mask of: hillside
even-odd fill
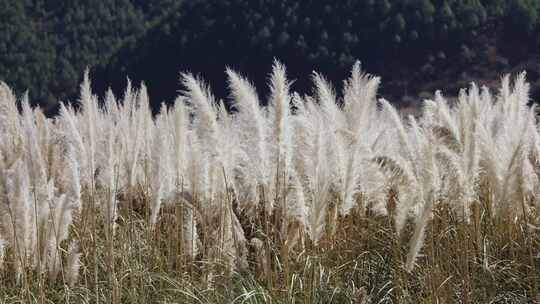
[[[90,67],[96,90],[101,93],[110,86],[119,94],[129,77],[135,82],[146,81],[155,111],[163,100],[171,103],[180,88],[177,78],[180,71],[189,71],[205,75],[219,98],[227,98],[224,69],[229,65],[250,77],[263,95],[267,94],[266,79],[273,58],[278,58],[289,67],[290,75],[295,81],[292,89],[310,94],[310,72],[316,69],[335,83],[346,77],[353,62],[360,59],[365,70],[382,77],[386,84],[381,90],[381,95],[403,106],[415,105],[420,97],[439,89],[452,94],[472,80],[491,83],[503,73],[528,68],[531,82],[537,82],[537,56],[540,44],[538,25],[539,0],[474,0],[468,1],[446,0],[385,1],[301,1],[289,0],[281,2],[236,0],[157,1],[123,0],[87,1],[78,4],[62,1],[26,0],[22,1],[0,0],[3,9],[0,13],[0,79],[12,86],[19,95],[28,89],[31,98],[52,113],[58,110],[58,101],[75,101],[77,89],[85,67]]]

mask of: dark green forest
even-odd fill
[[[75,101],[85,66],[90,68],[95,89],[102,93],[109,85],[120,94],[128,76],[135,82],[145,81],[155,108],[159,102],[172,100],[179,89],[178,72],[189,71],[203,75],[219,97],[227,98],[224,69],[228,65],[251,78],[264,96],[265,84],[274,57],[287,65],[291,78],[296,79],[293,89],[303,92],[308,86],[312,69],[320,71],[336,83],[345,77],[354,61],[359,59],[367,72],[381,75],[388,85],[381,90],[391,95],[408,94],[409,82],[427,82],[484,63],[495,73],[511,69],[513,65],[527,60],[540,50],[539,22],[540,0],[304,0],[199,0],[185,1],[163,0],[90,0],[86,1],[52,0],[0,0],[0,79],[14,88],[18,94],[28,90],[32,101],[41,105],[52,114],[60,101]],[[529,75],[534,80],[538,77],[533,70]]]

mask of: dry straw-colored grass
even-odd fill
[[[359,63],[354,66],[339,95],[320,74],[313,73],[314,91],[310,97],[292,92],[284,66],[276,62],[270,78],[271,94],[264,108],[250,81],[227,69],[233,109],[228,111],[222,101],[215,100],[208,86],[192,74],[181,74],[183,90],[174,103],[153,117],[144,85],[135,90],[129,83],[121,100],[108,91],[103,101],[93,94],[87,73],[76,108],[63,104],[59,116],[47,119],[38,107],[32,110],[26,97],[17,100],[8,86],[0,83],[0,303],[474,303],[534,303],[540,299],[540,136],[535,108],[531,107],[524,73],[512,80],[504,76],[499,93],[494,95],[473,85],[460,93],[457,104],[449,105],[440,93],[425,101],[421,116],[403,118],[389,102],[376,99],[379,78],[361,72]]]

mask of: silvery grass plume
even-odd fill
[[[70,205],[75,213],[79,214],[82,208],[81,195],[82,189],[80,181],[80,167],[77,161],[76,155],[76,150],[71,142],[65,140],[61,152],[63,166],[59,174],[60,178],[57,179],[57,184],[60,192],[66,195]]]
[[[102,117],[102,119],[106,119],[111,121],[114,124],[118,124],[120,117],[120,109],[118,101],[111,88],[109,88],[106,92],[103,106],[100,109],[100,113]]]
[[[208,155],[204,151],[202,146],[195,131],[190,128],[187,134],[187,143],[189,147],[188,152],[187,150],[188,163],[186,167],[186,179],[189,186],[189,191],[198,198],[196,199],[205,201],[207,199],[204,195],[208,190],[209,177],[208,175],[210,163],[208,160]]]
[[[3,238],[7,240],[15,253],[15,268],[19,279],[25,266],[35,267],[38,260],[34,252],[39,251],[37,244],[38,238],[38,222],[45,217],[47,212],[38,214],[36,198],[36,192],[32,193],[36,188],[30,186],[30,175],[43,178],[45,174],[40,162],[41,158],[31,166],[29,160],[34,155],[40,156],[33,116],[27,102],[25,106],[25,119],[22,119],[16,107],[16,98],[8,87],[0,87],[0,94],[3,99],[0,102],[4,115],[15,115],[11,118],[5,117],[9,123],[4,126],[6,133],[2,135],[1,159],[0,164],[2,172],[2,203],[0,211]],[[39,187],[46,187],[46,183],[40,183]],[[39,193],[43,194],[43,188],[39,188]],[[36,144],[32,148],[30,141]]]
[[[79,247],[77,241],[73,241],[69,244],[66,263],[65,270],[65,278],[68,285],[72,287],[77,283],[79,275],[79,269],[81,265],[80,259],[81,255],[79,252]]]
[[[236,178],[238,170],[238,163],[244,159],[245,159],[244,154],[238,148],[240,140],[236,128],[236,120],[234,116],[228,112],[223,101],[220,99],[217,109],[217,122],[219,127],[220,133],[217,144],[221,149],[223,167],[222,178],[225,183],[225,191],[227,191],[228,199],[231,200],[237,197],[237,183]]]
[[[162,202],[167,200],[173,189],[172,186],[172,166],[170,162],[170,156],[172,152],[170,148],[170,137],[167,128],[167,111],[165,107],[162,107],[161,113],[156,118],[156,125],[152,122],[151,127],[152,133],[152,148],[151,153],[149,182],[151,191],[151,197],[152,203],[150,217],[150,225],[155,226]]]
[[[440,178],[438,165],[436,159],[436,148],[434,144],[433,134],[430,129],[422,129],[417,123],[413,117],[410,117],[411,133],[413,136],[413,146],[415,147],[417,159],[417,170],[416,175],[419,182],[418,193],[416,198],[419,203],[415,207],[415,227],[410,241],[409,252],[407,256],[406,267],[410,272],[413,268],[415,262],[424,240],[425,228],[432,217],[432,212],[435,205],[439,200],[440,194]]]
[[[486,124],[479,125],[478,136],[482,152],[482,157],[480,161],[481,168],[486,173],[482,175],[482,180],[489,188],[490,197],[486,198],[491,204],[491,215],[495,216],[501,212],[508,212],[521,214],[523,208],[517,208],[526,197],[534,195],[533,191],[534,185],[538,183],[538,177],[533,172],[533,167],[528,156],[531,150],[531,144],[537,131],[534,106],[530,109],[527,105],[528,100],[527,87],[524,83],[524,75],[517,77],[513,90],[510,86],[508,77],[503,78],[501,91],[494,106],[494,110],[488,113],[489,117],[485,118]]]
[[[377,80],[364,79],[357,64],[353,69],[351,78],[345,83],[342,101],[338,100],[331,86],[323,77],[316,73],[313,75],[318,103],[323,114],[324,122],[327,132],[324,136],[332,148],[328,152],[329,166],[331,170],[331,191],[337,199],[332,210],[330,226],[335,228],[338,214],[347,215],[351,209],[358,206],[357,199],[359,195],[363,196],[363,201],[369,204],[372,209],[381,213],[387,212],[383,203],[385,195],[384,188],[380,187],[383,178],[376,165],[369,160],[376,146],[379,137],[383,135],[382,130],[373,126],[373,122],[379,120],[379,126],[385,125],[378,119],[379,113],[376,107],[375,95],[377,86]],[[358,123],[358,117],[353,116],[362,115],[363,123]],[[348,111],[359,111],[353,114]],[[354,103],[347,106],[346,102]]]
[[[97,167],[96,162],[96,158],[98,142],[97,135],[98,131],[98,103],[97,96],[92,94],[91,85],[88,68],[84,74],[83,83],[82,81],[79,101],[82,111],[78,120],[77,118],[78,127],[82,135],[84,145],[87,147],[86,160],[87,167],[83,169],[88,170],[84,176],[88,179],[83,181],[82,185],[88,187],[92,194],[95,189],[95,175]]]
[[[330,192],[338,194],[338,199],[333,201],[331,220],[329,224],[332,229],[336,226],[337,216],[340,210],[351,209],[343,207],[344,199],[347,195],[344,193],[346,174],[346,169],[348,158],[343,130],[346,130],[345,118],[344,114],[337,103],[337,99],[333,89],[330,85],[321,75],[314,73],[313,78],[316,90],[316,96],[319,108],[320,108],[323,120],[324,130],[323,138],[327,141],[327,146],[332,147],[326,149],[328,164],[328,170],[330,170]]]
[[[287,233],[286,240],[289,250],[292,250],[299,240],[302,241],[302,246],[303,248],[304,233],[307,223],[308,211],[305,200],[304,189],[298,176],[295,170],[291,170],[290,181],[289,179],[288,185],[287,206],[286,219],[284,225],[287,225]]]
[[[387,152],[376,156],[375,160],[377,160],[390,175],[393,178],[396,173],[399,178],[399,186],[404,185],[405,187],[398,188],[398,205],[395,211],[394,220],[396,232],[400,234],[406,222],[407,218],[413,209],[416,202],[416,196],[421,185],[418,175],[420,172],[417,164],[417,160],[409,134],[398,113],[394,107],[390,103],[385,100],[381,100],[382,107],[385,114],[393,125],[394,129],[394,137],[399,144],[395,147],[396,151]]]
[[[327,151],[331,147],[330,143],[326,141],[323,115],[319,107],[314,103],[313,99],[308,98],[298,111],[294,119],[295,124],[294,141],[294,158],[296,177],[300,182],[295,182],[297,189],[301,185],[304,191],[303,195],[307,210],[305,217],[305,227],[310,238],[314,243],[318,243],[323,235],[326,223],[326,216],[328,208],[328,201],[332,179],[327,160],[329,154]],[[303,101],[296,101],[299,105]]]
[[[196,236],[189,232],[194,229],[190,226],[194,223],[193,212],[194,203],[193,196],[196,190],[191,181],[187,173],[189,168],[188,164],[190,160],[189,152],[196,149],[194,145],[190,145],[188,139],[189,124],[183,97],[178,97],[172,108],[168,109],[163,105],[161,111],[156,117],[156,136],[154,136],[153,161],[154,174],[159,175],[159,183],[152,179],[152,188],[161,191],[161,200],[154,200],[154,206],[151,211],[151,224],[153,225],[157,222],[159,210],[162,202],[166,204],[181,204],[184,220],[182,221],[183,225],[183,240],[187,242],[195,242]],[[186,227],[186,221],[189,222],[190,227]],[[196,161],[195,166],[201,165]]]
[[[460,95],[459,102],[455,108],[450,108],[440,92],[436,92],[434,101],[428,100],[424,102],[424,127],[431,129],[438,149],[437,156],[441,166],[447,169],[448,174],[443,176],[442,195],[465,221],[469,221],[471,204],[477,199],[477,186],[479,174],[479,146],[478,137],[476,133],[479,113],[477,107],[480,97],[478,89],[475,85],[471,85],[469,96],[464,91]]]
[[[203,156],[207,163],[202,171],[195,169],[193,175],[198,178],[200,201],[199,210],[207,229],[207,241],[218,245],[210,248],[207,258],[224,262],[230,270],[237,262],[235,258],[244,256],[245,240],[242,232],[232,208],[231,196],[234,192],[231,181],[234,174],[234,151],[227,151],[223,141],[231,137],[230,118],[223,106],[217,106],[213,96],[207,86],[190,74],[181,74],[182,82],[186,90],[182,94],[191,107],[194,117],[193,126],[196,146],[193,148],[202,152]],[[216,273],[210,272],[209,281],[213,281],[211,277]],[[201,164],[196,161],[192,163]]]
[[[292,132],[290,122],[290,104],[291,98],[290,91],[290,84],[287,79],[286,70],[282,64],[276,60],[273,65],[272,73],[270,77],[270,83],[269,114],[269,123],[271,127],[271,131],[268,138],[270,150],[270,175],[272,180],[270,182],[271,187],[266,196],[266,208],[269,212],[273,209],[277,199],[282,201],[283,206],[286,206],[285,190],[286,186],[282,186],[287,182],[290,173],[289,171],[291,155],[291,138]],[[286,207],[282,208],[286,211]]]
[[[123,189],[128,193],[136,186],[140,161],[142,152],[143,141],[142,122],[144,113],[140,109],[137,102],[137,91],[133,90],[129,79],[127,85],[122,101],[118,106],[119,110],[118,117],[118,133],[125,135],[119,137],[119,148],[121,157],[119,168],[119,192]]]
[[[364,194],[369,198],[377,196],[380,191],[372,191],[380,187],[375,186],[382,184],[377,178],[377,167],[368,161],[378,148],[377,144],[384,135],[384,125],[379,118],[380,114],[377,108],[376,94],[380,82],[380,78],[361,73],[360,62],[356,61],[352,69],[350,78],[344,81],[343,92],[343,109],[346,125],[345,129],[339,130],[344,136],[345,147],[347,147],[344,183],[342,189],[341,198],[343,202],[341,213],[346,214],[355,207],[357,194]]]
[[[70,121],[71,117],[67,109],[62,105],[60,116],[56,123],[55,136],[60,144],[55,151],[59,157],[59,162],[64,165],[56,167],[57,173],[56,183],[61,193],[65,193],[79,212],[82,207],[81,197],[82,187],[81,183],[83,179],[81,175],[81,166],[80,161],[85,158],[81,157],[84,147],[80,138],[80,134],[74,129]]]
[[[22,100],[22,127],[24,131],[24,157],[29,177],[30,192],[34,201],[33,205],[36,227],[43,227],[47,221],[50,209],[48,200],[51,199],[51,192],[50,188],[54,186],[52,181],[47,181],[47,166],[42,155],[39,142],[37,128],[34,113],[30,107],[26,93]],[[39,239],[38,234],[35,239]]]
[[[107,227],[111,227],[113,234],[115,229],[115,223],[117,216],[117,197],[119,184],[120,156],[120,146],[118,143],[118,128],[117,121],[111,109],[111,105],[115,100],[114,96],[109,90],[106,100],[106,109],[102,114],[102,136],[97,157],[99,169],[96,182],[103,197],[105,206],[102,207]]]
[[[60,106],[60,113],[56,120],[57,131],[63,139],[66,145],[69,145],[75,150],[73,151],[75,160],[77,162],[80,174],[80,181],[81,187],[86,186],[85,182],[89,180],[88,160],[87,156],[88,152],[87,147],[83,140],[83,136],[80,132],[78,126],[76,114],[72,107],[62,103]]]
[[[140,125],[140,131],[142,136],[141,147],[141,158],[142,162],[137,177],[137,182],[143,185],[147,188],[150,187],[152,173],[151,172],[151,161],[153,157],[154,142],[155,122],[153,119],[147,89],[144,83],[141,83],[137,96],[137,109],[140,113],[141,120],[139,121]]]
[[[440,196],[440,177],[436,157],[436,149],[431,129],[420,126],[414,117],[409,117],[409,127],[407,131],[397,111],[388,102],[382,100],[383,107],[394,125],[400,145],[400,149],[397,156],[392,155],[379,157],[381,165],[396,171],[403,177],[402,181],[408,186],[408,193],[399,192],[395,216],[396,232],[400,234],[409,216],[413,215],[415,222],[415,226],[412,237],[409,241],[409,250],[406,262],[406,268],[410,271],[414,268],[415,262],[423,243],[425,232],[425,228],[432,216],[432,211]],[[405,153],[404,157],[398,156]]]
[[[172,138],[172,142],[173,156],[172,154],[173,178],[176,192],[183,192],[188,186],[187,181],[186,171],[188,160],[187,149],[188,151],[188,144],[187,139],[189,123],[188,122],[187,111],[184,102],[182,98],[177,98],[172,108],[171,117],[169,121],[169,128]]]
[[[204,215],[200,213],[201,209],[199,205],[203,198],[198,196],[200,192],[208,183],[208,162],[205,154],[203,153],[196,135],[193,131],[189,130],[186,136],[186,143],[189,148],[186,155],[187,162],[185,170],[186,183],[186,187],[181,190],[181,202],[183,207],[184,217],[184,225],[183,229],[184,239],[187,243],[186,250],[191,258],[198,252],[198,239],[199,237],[197,228],[198,224],[204,224],[206,219]]]
[[[254,213],[259,199],[262,194],[261,189],[267,186],[270,179],[268,169],[269,165],[268,148],[266,140],[268,131],[266,117],[260,104],[259,99],[254,87],[249,81],[230,69],[227,69],[227,73],[232,100],[232,107],[238,111],[235,115],[235,126],[237,130],[239,138],[239,144],[238,149],[242,152],[243,160],[239,161],[238,168],[240,182],[239,189],[239,199],[242,209],[245,209],[247,213]]]
[[[2,147],[6,149],[9,147],[12,148],[18,144],[18,139],[20,139],[21,135],[19,116],[19,113],[17,107],[16,97],[13,92],[5,83],[0,81],[0,131],[3,135],[2,140]]]
[[[217,144],[219,141],[220,132],[217,120],[216,102],[208,87],[203,83],[190,74],[181,74],[183,86],[187,89],[182,94],[189,104],[194,116],[193,129],[205,157],[208,161],[208,172],[200,172],[205,175],[199,178],[207,184],[202,184],[199,193],[207,203],[203,208],[213,208],[214,201],[219,193],[223,193],[225,187],[223,175],[223,171],[225,166],[221,149]],[[208,211],[214,210],[210,209]]]
[[[22,159],[18,158],[11,161],[4,159],[1,163],[2,177],[2,203],[0,211],[3,239],[4,237],[15,253],[14,259],[17,280],[19,280],[24,270],[23,268],[34,264],[36,248],[36,233],[37,231],[34,218],[34,211],[29,190],[29,184],[27,170]]]

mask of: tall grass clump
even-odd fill
[[[404,117],[389,101],[376,98],[381,79],[363,72],[358,62],[353,66],[350,77],[343,82],[341,93],[319,73],[312,73],[313,93],[300,95],[288,79],[285,66],[275,60],[269,79],[270,94],[264,103],[249,80],[231,69],[226,70],[230,92],[226,102],[216,99],[207,83],[190,73],[180,73],[181,92],[172,104],[164,104],[156,115],[152,115],[146,86],[134,87],[129,80],[123,96],[117,97],[109,90],[103,99],[93,94],[89,75],[86,71],[77,104],[61,104],[59,115],[47,118],[39,108],[32,108],[25,94],[18,99],[6,84],[0,83],[0,302],[83,302],[88,303],[161,302],[192,303],[428,303],[449,302],[472,303],[536,303],[540,290],[540,135],[535,106],[531,102],[524,72],[513,79],[503,76],[498,94],[472,84],[450,100],[437,90],[432,100],[425,100],[417,116]]]

